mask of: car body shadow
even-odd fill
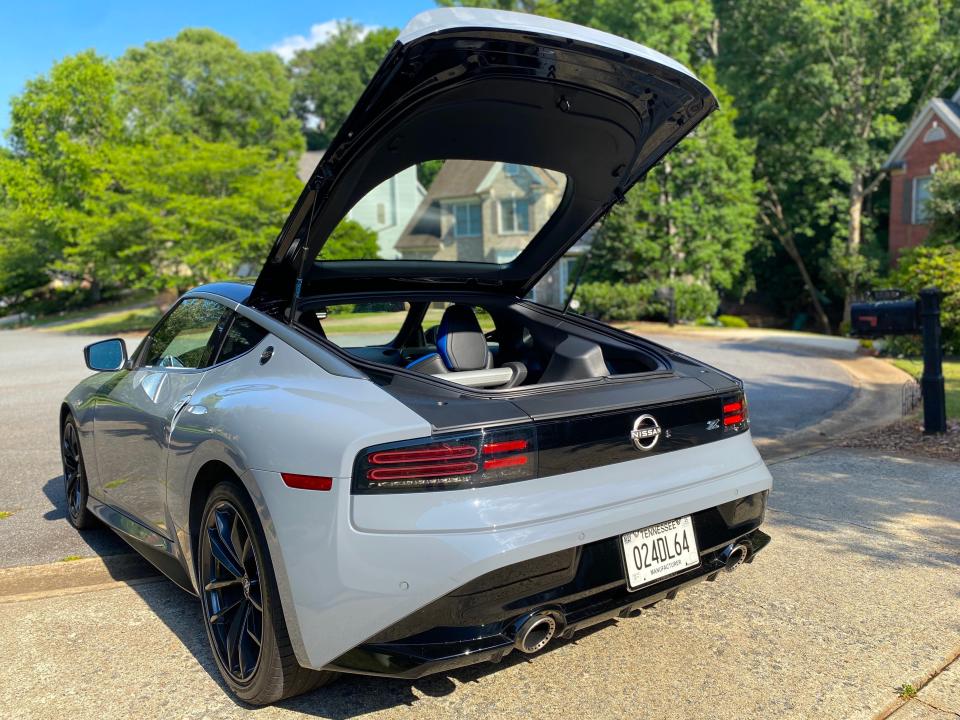
[[[536,663],[539,657],[617,624],[614,619],[583,630],[570,641],[557,640],[535,656],[513,652],[498,663],[487,662],[413,680],[342,674],[335,681],[312,692],[277,703],[277,707],[307,715],[338,720],[344,720],[399,706],[413,706],[422,696],[441,697],[453,693],[459,684],[479,681],[489,675],[522,663]],[[254,708],[235,697],[221,678],[207,639],[199,600],[166,580],[130,586],[194,657],[204,670],[217,684],[226,697],[239,708]]]

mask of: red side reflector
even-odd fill
[[[728,426],[740,423],[744,421],[744,414],[737,414],[735,415],[728,415],[723,418],[723,422],[725,426]]]
[[[524,439],[513,440],[483,444],[483,454],[494,454],[506,452],[515,452],[527,450],[528,442]],[[485,467],[489,466],[486,462]]]
[[[299,489],[322,491],[330,491],[332,488],[332,477],[315,476],[287,473],[280,473],[285,484],[289,487]]]
[[[741,413],[743,406],[741,402],[734,402],[723,405],[723,413],[726,414],[737,413]]]
[[[474,457],[477,453],[477,447],[466,445],[456,445],[418,449],[389,450],[376,452],[369,455],[367,460],[371,464],[378,465],[463,459]]]
[[[492,459],[484,461],[484,468],[485,470],[509,467],[513,467],[525,465],[528,459],[526,455],[519,455],[517,456],[512,456]]]

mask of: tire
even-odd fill
[[[68,415],[63,426],[61,436],[61,455],[63,467],[64,489],[66,504],[66,513],[68,521],[78,530],[85,530],[97,525],[96,517],[87,509],[88,493],[87,478],[79,438],[79,432],[72,416]]]
[[[234,694],[242,700],[255,705],[270,704],[308,691],[334,680],[336,673],[307,669],[299,665],[294,654],[280,604],[279,594],[264,534],[256,510],[244,491],[234,482],[221,482],[213,488],[206,502],[199,530],[197,565],[205,628],[212,652],[221,675]]]

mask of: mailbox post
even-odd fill
[[[926,288],[920,292],[920,311],[923,334],[923,345],[924,367],[921,384],[924,412],[924,433],[929,434],[942,433],[946,431],[945,384],[942,367],[942,355],[940,309],[941,294],[937,288]]]
[[[946,432],[946,412],[944,379],[942,369],[942,353],[940,314],[940,291],[935,288],[927,288],[921,291],[919,300],[904,298],[900,291],[883,291],[873,293],[873,302],[854,303],[851,308],[852,334],[861,337],[874,338],[886,335],[899,335],[914,334],[922,331],[924,367],[921,383],[924,411],[924,431],[927,435]]]

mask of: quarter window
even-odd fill
[[[459,203],[451,206],[454,217],[454,234],[458,237],[475,237],[482,235],[482,222],[481,205],[478,203]]]
[[[202,368],[208,365],[215,350],[214,346],[221,333],[215,330],[222,330],[230,316],[227,308],[215,301],[197,298],[189,298],[179,303],[154,329],[147,339],[141,365],[147,367],[181,368],[190,369]]]
[[[225,362],[240,356],[253,348],[260,343],[267,334],[265,330],[244,316],[236,315],[224,338],[220,351],[217,362]]]
[[[529,214],[529,204],[527,200],[522,198],[511,198],[500,201],[500,230],[501,234],[505,234],[528,233],[530,229]]]

